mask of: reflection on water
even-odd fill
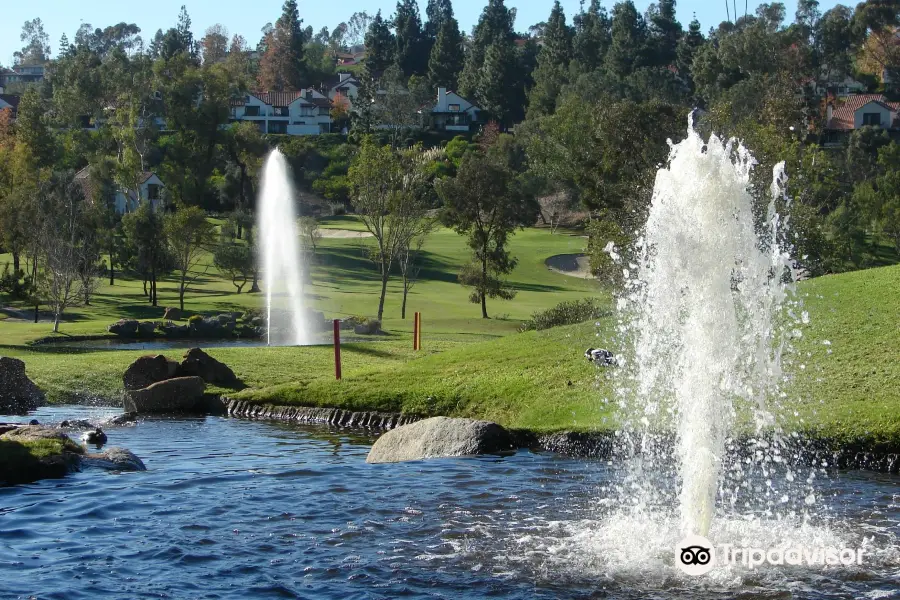
[[[363,435],[239,420],[208,417],[144,420],[133,427],[107,428],[111,445],[127,446],[144,460],[148,472],[120,474],[89,471],[58,480],[0,490],[0,597],[122,598],[636,598],[731,597],[754,598],[897,598],[900,477],[855,472],[819,481],[819,492],[831,506],[830,531],[854,543],[868,536],[883,553],[860,570],[772,569],[701,580],[688,579],[671,567],[671,558],[653,547],[654,531],[620,531],[613,517],[611,468],[604,462],[522,452],[507,458],[454,459],[392,465],[368,465],[363,461],[373,438]],[[68,418],[100,420],[116,413],[114,409],[68,407],[43,409],[27,417],[3,419],[58,421]],[[622,554],[622,539],[631,536],[635,549],[631,557]]]

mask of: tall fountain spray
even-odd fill
[[[284,155],[276,148],[266,159],[263,172],[258,214],[262,268],[266,294],[267,340],[270,345],[302,345],[310,343],[309,330],[303,299],[304,261],[300,246],[296,222],[295,199],[289,166]]]
[[[679,497],[681,530],[686,534],[707,535],[712,520],[726,446],[739,405],[756,417],[759,428],[772,423],[765,401],[782,379],[781,362],[784,329],[776,324],[791,285],[788,254],[779,246],[779,219],[771,203],[760,234],[753,213],[754,201],[749,189],[754,159],[742,145],[713,136],[705,143],[691,126],[687,139],[671,148],[669,166],[658,171],[645,232],[639,243],[639,260],[632,266],[628,297],[621,304],[633,315],[627,328],[635,349],[630,393],[645,435],[651,425],[667,419],[677,432],[675,457],[681,486]],[[773,198],[781,193],[782,165],[774,173]]]

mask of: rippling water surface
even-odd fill
[[[0,597],[77,598],[659,598],[900,598],[900,562],[896,545],[900,532],[900,477],[857,472],[838,474],[820,483],[820,492],[832,509],[830,527],[849,540],[869,539],[878,555],[861,568],[773,570],[753,573],[734,573],[701,582],[678,574],[665,557],[639,563],[638,573],[623,568],[616,535],[632,538],[637,547],[653,532],[612,528],[605,500],[611,470],[605,462],[522,452],[507,458],[450,459],[390,465],[366,465],[364,460],[373,438],[349,433],[223,418],[145,420],[133,427],[109,428],[110,445],[127,446],[145,461],[148,472],[120,474],[92,471],[30,485],[0,489]],[[117,411],[67,407],[43,409],[27,417],[49,422],[70,418],[101,419]]]

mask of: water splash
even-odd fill
[[[781,360],[786,338],[779,320],[793,284],[788,252],[779,245],[783,225],[775,209],[774,199],[782,196],[783,164],[775,168],[772,199],[762,233],[758,234],[749,181],[755,162],[749,151],[733,140],[725,141],[713,136],[705,143],[691,126],[687,139],[672,146],[668,166],[658,171],[645,231],[638,243],[638,264],[630,265],[627,293],[619,305],[629,316],[623,333],[632,340],[633,362],[627,371],[629,380],[621,389],[632,420],[631,431],[640,441],[635,454],[653,454],[654,430],[675,429],[675,474],[681,483],[677,498],[682,534],[709,534],[729,439],[741,409],[752,416],[758,431],[771,429],[775,422],[767,403],[782,380]],[[636,475],[630,483],[646,492],[642,476]]]
[[[259,199],[258,221],[262,253],[261,260],[266,292],[267,340],[270,345],[304,345],[310,343],[310,333],[306,311],[303,302],[303,286],[305,267],[296,224],[295,199],[289,166],[285,156],[276,148],[269,155],[265,162]],[[273,301],[279,302],[279,306],[273,306]]]

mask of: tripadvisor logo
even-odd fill
[[[717,547],[705,537],[694,535],[688,535],[675,546],[676,565],[686,574],[696,576],[705,574],[712,570],[716,565],[727,566],[741,565],[752,570],[762,565],[779,566],[787,565],[792,566],[841,566],[862,565],[864,550],[848,548],[791,546],[766,549],[743,547],[738,547],[733,544],[721,544]]]

